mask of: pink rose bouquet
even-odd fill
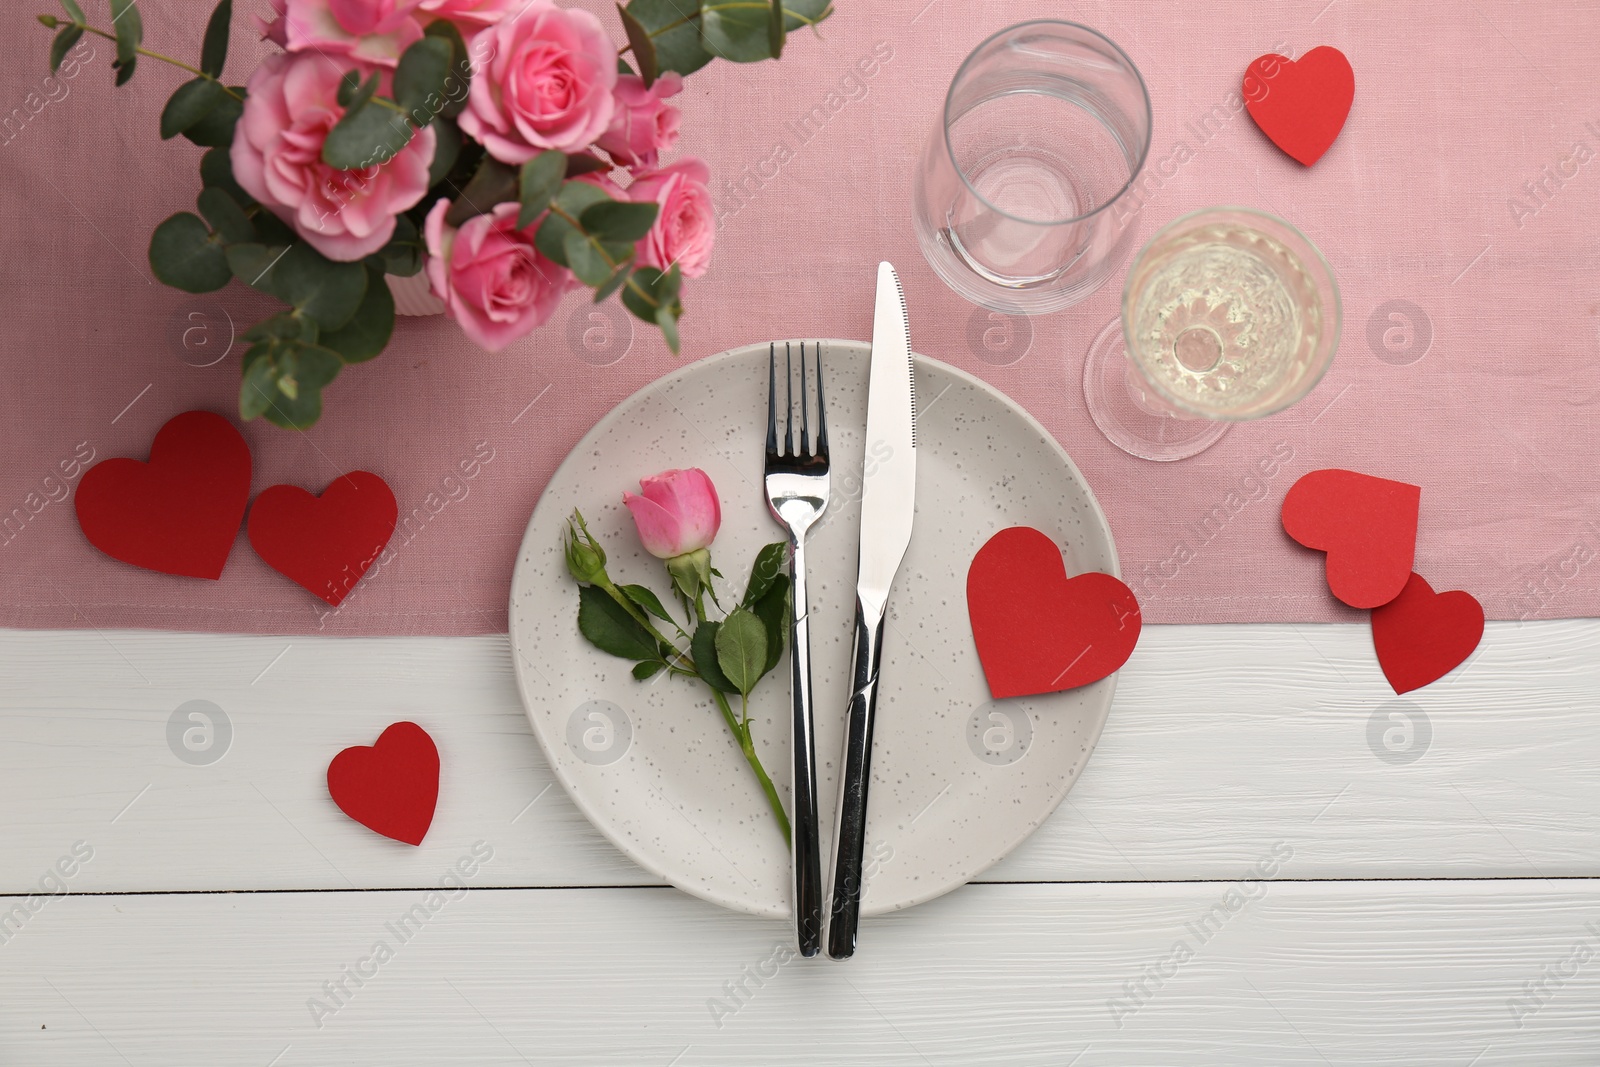
[[[116,84],[128,82],[142,58],[171,64],[193,75],[173,91],[159,118],[162,139],[182,136],[203,149],[197,211],[171,215],[152,233],[148,259],[159,281],[191,293],[213,292],[237,280],[280,300],[287,307],[246,330],[240,415],[302,429],[320,418],[323,388],[347,365],[376,357],[390,341],[396,316],[388,278],[421,275],[466,335],[485,349],[498,352],[546,322],[566,292],[586,286],[598,301],[616,294],[630,313],[656,326],[676,353],[683,282],[707,271],[716,231],[705,163],[689,155],[664,163],[679,138],[681,81],[715,57],[748,63],[780,56],[788,33],[829,17],[831,0],[757,0],[745,10],[702,10],[707,0],[633,0],[617,7],[626,44],[620,51],[598,16],[543,0],[272,0],[269,16],[255,18],[263,38],[277,46],[239,86],[224,78],[234,2],[221,0],[208,18],[196,67],[145,48],[138,0],[107,0],[110,28],[93,27],[77,0],[59,0],[66,16],[38,16],[55,34],[49,54],[53,71],[86,33],[115,41]],[[669,531],[653,492],[692,492],[695,472],[667,472],[629,500],[649,538]],[[704,513],[676,532],[695,540],[704,529]]]

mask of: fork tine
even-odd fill
[[[766,443],[766,451],[770,454],[775,454],[777,449],[776,438],[775,379],[775,342],[769,345],[769,422]]]
[[[828,450],[827,432],[826,427],[823,379],[820,352],[820,341],[813,345],[816,361],[818,424],[814,453],[826,457]]]
[[[810,392],[809,391],[805,347],[803,340],[800,344],[801,368],[800,412],[801,416],[801,448],[805,456],[810,457],[815,455],[815,439],[810,430],[808,413]]]
[[[790,346],[786,341],[786,418],[785,455],[791,458],[796,455],[793,437],[793,409],[792,366]]]

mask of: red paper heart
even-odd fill
[[[110,458],[94,465],[82,476],[74,504],[81,530],[91,544],[114,559],[163,573],[211,579],[219,578],[244,516],[251,482],[251,456],[245,439],[225,418],[207,411],[190,411],[175,416],[158,431],[152,443],[148,463],[129,458]]]
[[[1120,669],[1134,649],[1142,626],[1141,610],[1130,588],[1111,575],[1092,571],[1068,579],[1060,550],[1047,535],[1031,527],[1012,527],[995,534],[975,555],[967,577],[968,610],[977,650],[992,696],[997,699],[1061,691],[1097,681]]]
[[[1371,623],[1374,646],[1381,668],[1396,693],[1403,694],[1434,682],[1464,662],[1481,641],[1484,628],[1484,610],[1473,595],[1458,590],[1435,594],[1426,580],[1413,572],[1400,596],[1372,612]]]
[[[1338,599],[1355,608],[1375,608],[1398,597],[1410,577],[1416,541],[1420,487],[1336,468],[1310,472],[1290,487],[1282,506],[1282,523],[1287,533],[1301,544],[1327,553],[1326,572],[1329,588]]]
[[[328,767],[327,780],[330,796],[346,815],[379,834],[413,845],[420,845],[430,827],[437,803],[440,762],[437,747],[428,733],[415,723],[402,721],[387,727],[372,747],[350,747],[338,753]]]
[[[275,485],[261,492],[250,511],[248,534],[252,547],[271,567],[336,607],[370,567],[392,536],[398,512],[395,495],[381,477],[366,471],[354,471],[330,483],[319,498],[297,486]]]
[[[1352,67],[1342,52],[1328,45],[1309,50],[1298,62],[1276,54],[1261,55],[1248,66],[1243,82],[1243,93],[1249,113],[1264,133],[1283,151],[1307,167],[1315,163],[1335,141],[1345,123],[1353,101],[1355,82]]]

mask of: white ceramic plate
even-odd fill
[[[718,487],[724,519],[711,553],[736,599],[760,545],[783,539],[766,506],[762,485],[768,350],[763,342],[689,365],[633,395],[602,419],[557,469],[530,519],[511,586],[510,629],[517,679],[530,722],[556,776],[591,822],[639,865],[687,892],[738,911],[770,916],[790,914],[790,859],[761,791],[701,682],[662,675],[642,684],[630,677],[631,664],[588,646],[576,626],[578,592],[565,567],[560,534],[575,507],[607,550],[613,580],[651,585],[670,603],[664,570],[642,550],[620,497],[643,477],[668,468],[702,467]],[[1111,533],[1091,491],[1065,452],[1035,420],[988,384],[918,355],[918,482],[915,532],[891,597],[878,703],[866,853],[865,914],[909,907],[960,886],[1007,854],[1057,808],[1086,762],[1110,710],[1115,677],[1066,693],[996,702],[990,699],[971,635],[964,590],[969,561],[990,536],[1009,525],[1036,526],[1063,547],[1068,573],[1119,570]],[[809,544],[817,751],[826,868],[846,704],[862,468],[869,346],[860,342],[823,341],[834,495]],[[781,663],[752,694],[752,722],[761,760],[788,799],[788,671]]]

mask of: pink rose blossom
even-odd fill
[[[327,56],[347,56],[363,63],[393,68],[406,48],[423,36],[422,24],[414,14],[420,0],[272,0],[281,13],[267,37],[280,42],[289,52],[310,51]]]
[[[293,226],[306,241],[329,259],[355,261],[383,247],[394,233],[395,216],[418,203],[427,190],[429,170],[435,147],[435,133],[430,127],[417,132],[404,149],[385,162],[359,170],[339,170],[323,162],[321,153],[327,134],[345,112],[336,99],[343,71],[325,56],[314,53],[268,55],[248,81],[248,94],[230,152],[235,179],[249,194]]]
[[[514,15],[524,7],[524,0],[421,0],[420,10],[434,16],[450,20],[466,31],[497,23],[509,15]]]
[[[627,199],[636,202],[655,201],[661,208],[652,229],[638,244],[638,263],[665,271],[675,262],[684,277],[695,278],[704,274],[708,266],[715,236],[716,225],[712,201],[707,185],[710,169],[701,161],[690,156],[657,171],[640,174],[627,190]]]
[[[492,26],[475,35],[470,46],[476,66],[466,108],[458,118],[459,126],[502,162],[521,164],[545,148],[580,152],[607,130],[615,105],[612,93],[617,81],[616,50],[596,17],[586,11],[557,8],[550,0],[530,0],[521,14]]]
[[[711,544],[720,526],[720,504],[714,485],[702,469],[693,468],[668,470],[640,481],[641,494],[624,493],[624,502],[634,519],[642,544],[652,555],[662,559],[670,559],[706,548]]]
[[[620,75],[615,90],[616,106],[610,125],[597,144],[622,165],[655,167],[661,150],[670,149],[677,140],[680,121],[679,109],[663,102],[682,90],[682,76],[675,72],[668,72],[661,75],[652,86],[646,88],[642,78],[635,75]]]
[[[577,284],[570,272],[539,254],[532,241],[538,222],[522,231],[514,225],[521,206],[514,202],[500,203],[489,213],[471,218],[455,229],[443,220],[451,202],[441,198],[429,212],[424,227],[428,253],[427,270],[434,294],[446,303],[446,309],[471,339],[489,351],[497,351],[547,321],[562,296]]]

